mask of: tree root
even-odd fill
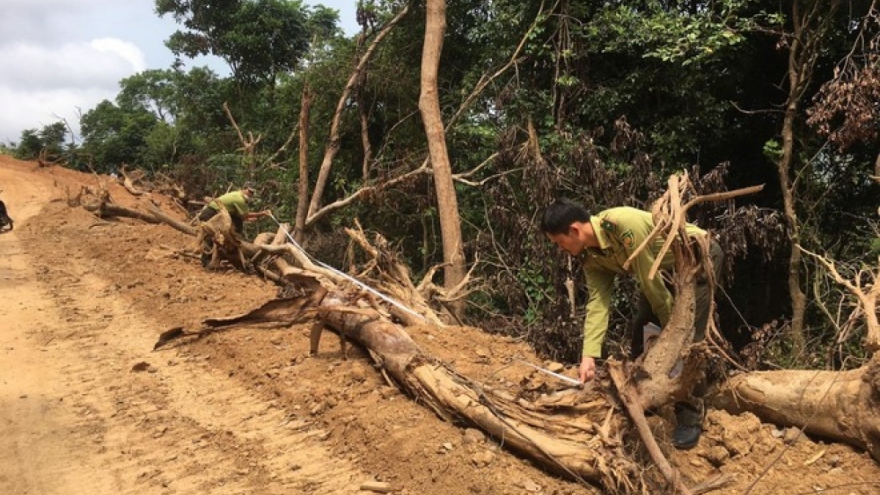
[[[671,466],[659,447],[646,420],[639,393],[627,377],[620,362],[614,361],[608,363],[610,375],[617,388],[620,398],[628,412],[640,436],[644,442],[648,453],[666,480],[673,486],[677,493],[684,495],[693,495],[693,492],[684,485],[680,473]]]

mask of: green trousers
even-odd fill
[[[678,424],[683,425],[697,425],[702,423],[704,409],[702,399],[708,389],[709,383],[703,380],[694,387],[689,400],[675,403],[675,411]],[[695,291],[695,328],[693,342],[699,342],[705,339],[705,332],[708,321],[712,291],[705,273],[698,276]],[[659,325],[659,320],[654,314],[649,302],[642,293],[639,302],[636,316],[631,323],[631,356],[634,360],[643,353],[644,326],[651,322]],[[717,241],[712,239],[709,252],[712,262],[716,286],[720,286],[724,259],[724,253]]]

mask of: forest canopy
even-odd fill
[[[156,0],[156,15],[172,17],[180,27],[165,43],[179,60],[212,53],[229,65],[228,77],[204,67],[150,69],[121,80],[118,96],[82,113],[77,136],[64,121],[22,131],[19,141],[7,146],[18,158],[50,161],[103,174],[132,167],[177,181],[188,198],[214,197],[249,180],[258,184],[260,207],[272,208],[278,218],[297,219],[303,236],[332,266],[346,265],[344,228],[356,223],[387,238],[419,279],[439,265],[460,264],[461,271],[438,270],[437,278],[448,282],[468,271],[475,283],[462,302],[461,316],[471,323],[527,339],[549,357],[570,363],[578,359],[586,292],[578,265],[545,240],[537,226],[540,210],[559,196],[574,198],[594,210],[623,205],[649,209],[673,173],[688,170],[700,195],[763,184],[762,193],[696,209],[691,221],[717,234],[727,253],[726,286],[718,298],[719,328],[732,343],[741,365],[754,369],[802,367],[856,368],[868,355],[862,343],[869,328],[854,293],[839,282],[872,285],[880,247],[877,223],[880,38],[879,6],[867,1],[769,2],[760,0],[599,2],[504,0],[448,3],[436,74],[439,133],[428,133],[430,112],[423,98],[426,1],[353,0],[361,32],[346,37],[333,9],[284,0]],[[635,308],[636,287],[625,287],[612,315],[608,355],[624,352],[624,329]],[[460,255],[444,244],[451,208],[460,233]],[[441,173],[440,150],[448,158],[448,175]]]

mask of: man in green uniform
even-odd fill
[[[591,216],[583,206],[564,198],[550,205],[544,212],[541,229],[554,244],[572,256],[582,256],[584,273],[588,292],[582,358],[579,370],[579,379],[584,383],[594,379],[596,368],[595,359],[601,357],[602,346],[608,325],[613,283],[617,274],[628,273],[635,277],[641,290],[638,313],[631,324],[632,340],[631,357],[636,358],[643,353],[643,331],[645,325],[652,322],[664,327],[668,322],[672,308],[672,295],[659,274],[652,280],[647,276],[665,240],[658,236],[634,259],[626,271],[622,267],[634,250],[644,241],[654,228],[654,222],[649,212],[629,207],[620,207],[608,209]],[[703,410],[701,398],[705,391],[705,383],[696,387],[690,400],[675,404],[677,424],[673,436],[673,443],[677,448],[687,449],[697,445],[702,429]],[[711,291],[705,276],[700,276],[696,288],[695,330],[694,341],[704,340],[708,321]],[[724,254],[714,238],[709,245],[715,274],[715,281],[719,280]],[[664,256],[660,266],[662,270],[671,271],[674,266],[674,258],[670,249]],[[705,231],[689,223],[686,227],[687,235],[693,237],[710,235]]]
[[[230,192],[223,195],[210,202],[204,210],[199,214],[199,220],[205,222],[209,220],[219,213],[221,208],[225,208],[230,213],[235,230],[239,235],[243,234],[243,225],[244,221],[249,221],[263,217],[267,217],[272,214],[270,210],[266,210],[258,212],[250,212],[248,204],[253,196],[255,190],[252,184],[247,183],[239,190]]]

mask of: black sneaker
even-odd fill
[[[675,448],[683,450],[687,450],[693,448],[698,444],[702,429],[700,425],[677,425],[673,432],[672,439],[672,443]]]

